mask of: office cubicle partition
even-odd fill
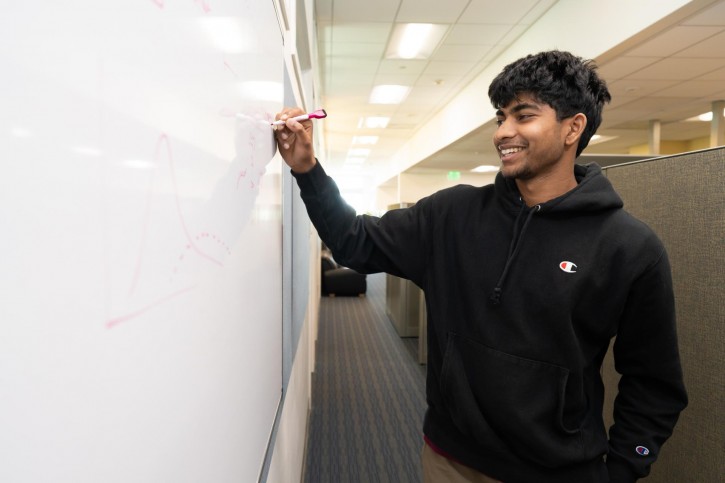
[[[665,445],[658,461],[654,466],[648,482],[707,482],[721,481],[725,472],[725,459],[723,455],[723,409],[725,402],[723,375],[725,368],[725,252],[723,244],[725,236],[725,147],[711,149],[614,166],[604,169],[605,173],[624,200],[625,209],[652,227],[666,245],[672,267],[681,357],[690,401],[689,406],[683,413],[672,437]],[[610,349],[603,371],[607,393],[605,405],[605,416],[610,426],[613,400],[617,390],[618,375],[614,370]]]

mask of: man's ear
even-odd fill
[[[569,131],[566,135],[565,142],[568,145],[578,145],[579,140],[587,124],[587,118],[585,114],[581,113],[578,113],[568,119]]]

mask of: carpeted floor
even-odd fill
[[[416,361],[417,339],[403,339],[398,336],[385,312],[385,274],[368,275],[368,292],[365,298],[349,297],[323,298],[321,302],[316,369],[313,379],[312,400],[307,447],[305,478],[306,483],[379,483],[417,483],[421,481],[419,457],[422,446],[422,424],[425,407],[425,368]]]

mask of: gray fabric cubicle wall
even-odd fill
[[[725,147],[706,150],[609,167],[603,170],[624,201],[626,210],[652,227],[666,245],[672,267],[681,355],[690,404],[683,413],[672,437],[666,444],[647,482],[716,482],[725,479],[725,425],[723,421],[725,358],[725,251],[723,245],[725,233]],[[602,370],[606,387],[605,416],[610,426],[613,400],[617,390],[618,375],[614,369],[610,350]]]

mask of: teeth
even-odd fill
[[[512,148],[500,149],[501,154],[506,155],[521,151],[524,148],[517,147],[516,148]]]

